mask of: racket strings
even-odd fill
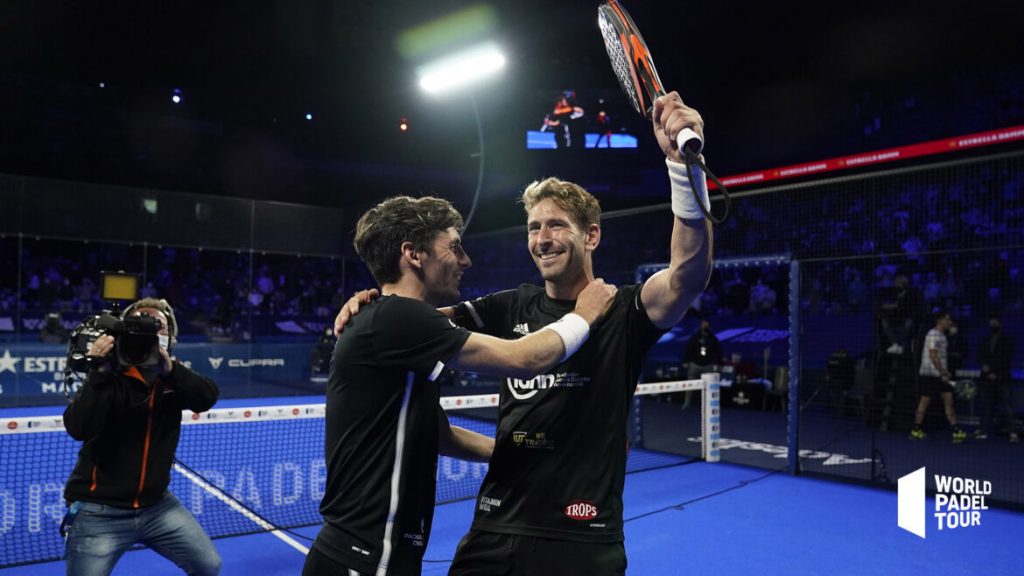
[[[633,74],[631,64],[624,47],[614,26],[606,19],[602,13],[599,19],[599,26],[609,57],[613,70],[623,90],[629,98],[632,105],[637,112],[644,116],[644,108],[640,101],[640,97],[633,82]]]

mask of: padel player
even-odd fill
[[[629,400],[634,393],[645,354],[662,334],[676,324],[709,281],[712,262],[712,231],[696,202],[675,138],[683,128],[690,127],[703,136],[703,122],[697,111],[684,105],[675,91],[655,100],[652,118],[655,137],[667,158],[673,214],[669,267],[640,284],[620,288],[611,307],[579,352],[552,370],[538,372],[525,379],[510,374],[500,394],[500,410],[495,447],[488,473],[481,486],[472,527],[460,544],[449,574],[491,576],[530,574],[588,575],[624,574],[626,566],[624,546],[622,493],[624,484]],[[578,185],[551,178],[531,184],[523,194],[528,226],[528,249],[544,280],[544,287],[526,285],[441,310],[468,328],[508,339],[534,333],[572,309],[582,290],[594,278],[592,257],[601,240],[600,208],[596,199]],[[365,292],[347,302],[336,320],[336,329],[367,299]],[[705,207],[709,206],[703,173],[693,166],[694,180]]]
[[[306,560],[303,575],[336,574],[419,575],[433,516],[438,453],[486,461],[493,448],[493,439],[450,425],[440,405],[436,378],[445,367],[468,371],[514,375],[523,379],[545,371],[573,354],[587,338],[590,327],[610,304],[616,290],[597,279],[582,291],[575,307],[568,309],[559,321],[529,337],[508,341],[460,329],[435,308],[441,303],[457,301],[460,276],[472,263],[460,244],[462,218],[449,202],[435,198],[394,197],[367,211],[357,223],[354,246],[380,285],[383,296],[365,308],[341,334],[333,355],[328,385],[325,442],[327,477],[321,508],[325,521]]]

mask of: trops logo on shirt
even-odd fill
[[[580,500],[576,500],[569,504],[565,509],[565,515],[572,519],[582,521],[590,520],[596,517],[599,512],[598,508],[593,503]]]

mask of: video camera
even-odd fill
[[[113,367],[119,370],[132,366],[144,367],[157,365],[161,360],[158,334],[162,328],[162,322],[157,318],[146,316],[137,316],[120,319],[110,311],[104,311],[98,315],[90,316],[72,330],[69,342],[68,364],[75,372],[87,372],[94,360],[88,356],[89,349],[95,340],[104,335],[113,336],[115,340],[114,349],[111,355]]]
[[[93,368],[111,368],[118,371],[131,367],[145,367],[158,365],[161,361],[159,333],[163,327],[160,319],[148,316],[131,316],[132,308],[128,308],[123,315],[116,313],[120,303],[137,301],[138,287],[138,276],[129,274],[103,272],[102,298],[113,303],[115,310],[107,310],[87,318],[73,329],[70,335],[66,367],[71,371],[84,373]],[[115,338],[114,349],[107,359],[100,359],[87,355],[94,341],[105,334]]]

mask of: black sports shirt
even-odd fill
[[[342,332],[333,354],[327,390],[325,445],[327,475],[325,491],[320,510],[326,520],[313,546],[339,563],[363,573],[377,574],[408,573],[401,567],[418,566],[428,541],[434,508],[438,443],[439,393],[435,380],[446,361],[462,347],[469,335],[426,302],[397,296],[385,296],[362,309]]]
[[[473,529],[588,542],[622,541],[622,499],[627,451],[627,418],[642,364],[648,350],[665,331],[653,326],[640,300],[640,284],[620,288],[607,314],[592,327],[588,340],[575,355],[546,373],[527,380],[508,378],[500,392],[500,411],[494,452],[478,497]],[[455,319],[458,324],[502,338],[515,338],[537,331],[573,310],[576,302],[552,300],[541,287],[525,284],[514,290],[500,292],[457,305]]]

